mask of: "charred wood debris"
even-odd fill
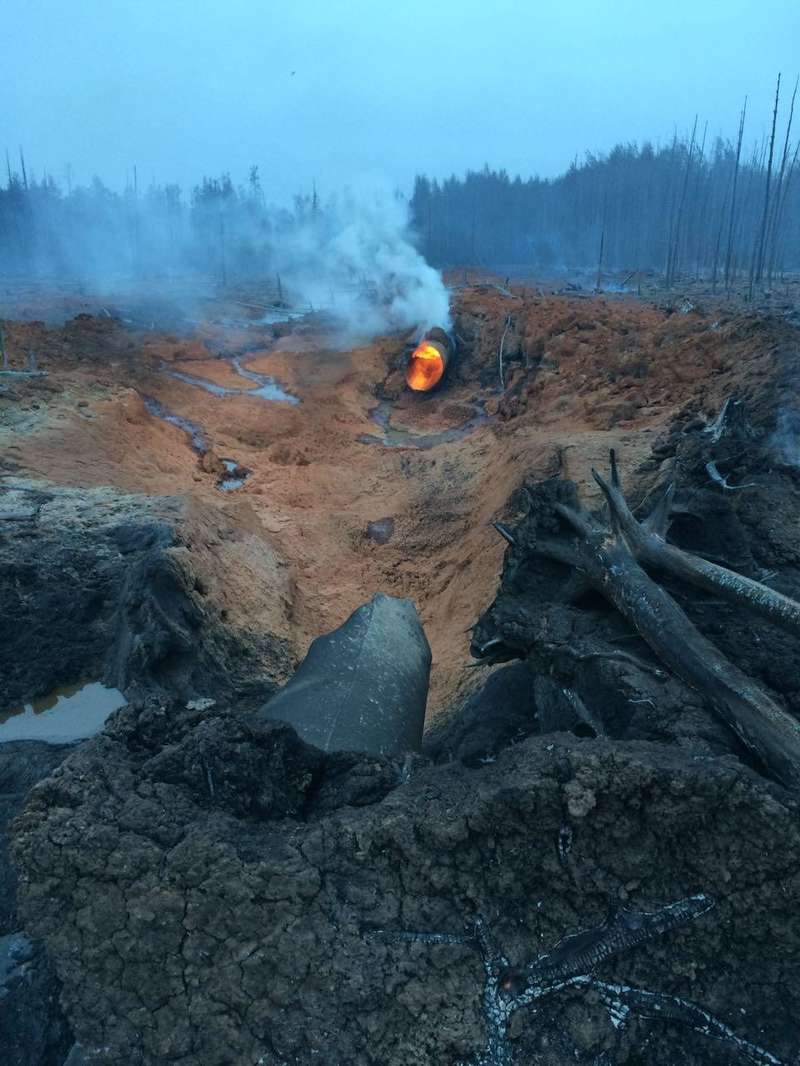
[[[743,573],[707,551],[686,550],[669,537],[676,519],[692,519],[691,525],[715,524],[721,539],[735,540],[723,526],[737,524],[730,497],[741,499],[747,489],[759,487],[753,479],[731,485],[732,470],[765,463],[769,445],[751,425],[744,402],[727,401],[714,421],[687,434],[686,446],[673,465],[672,476],[641,502],[651,504],[645,518],[637,518],[623,494],[616,454],[610,451],[610,476],[591,470],[606,506],[593,514],[580,503],[576,484],[558,475],[524,487],[520,494],[523,516],[516,526],[496,522],[495,528],[508,544],[503,580],[496,601],[476,624],[471,651],[480,665],[528,658],[539,670],[541,732],[573,727],[577,718],[591,735],[616,735],[593,709],[585,691],[561,681],[576,675],[576,665],[600,660],[629,668],[616,678],[620,691],[629,692],[629,704],[647,704],[656,713],[660,695],[641,683],[644,674],[661,683],[675,678],[693,692],[727,730],[730,749],[767,777],[796,792],[800,786],[800,723],[790,708],[725,654],[693,620],[679,601],[685,590],[706,594],[780,630],[795,640],[800,634],[800,601],[771,587],[776,572]],[[681,472],[689,476],[685,492],[680,485]],[[756,571],[752,558],[743,564]]]
[[[697,894],[649,911],[620,910],[601,925],[564,937],[549,953],[543,954],[528,963],[514,966],[493,941],[486,920],[478,915],[462,933],[390,930],[366,930],[363,934],[367,942],[467,947],[478,951],[485,976],[481,998],[487,1043],[477,1059],[456,1066],[514,1066],[519,1061],[509,1036],[510,1022],[517,1011],[532,1006],[534,1015],[544,1008],[542,1001],[570,989],[594,993],[607,1012],[611,1023],[617,1029],[624,1027],[632,1016],[684,1025],[713,1040],[723,1042],[736,1061],[764,1066],[782,1066],[781,1060],[767,1050],[738,1036],[734,1030],[701,1006],[680,997],[601,980],[593,972],[604,962],[702,916],[715,905],[709,895]],[[613,1061],[605,1051],[591,1061],[596,1066],[613,1066]],[[557,1004],[550,1009],[557,1014]]]
[[[710,491],[727,495],[758,486],[754,480],[733,484],[727,471],[738,467],[747,453],[752,467],[765,460],[768,445],[750,423],[744,402],[727,400],[714,420],[692,429],[689,461],[684,453],[644,518],[638,520],[623,494],[616,453],[610,452],[610,476],[591,470],[605,502],[602,513],[590,513],[579,501],[576,485],[558,475],[523,488],[524,516],[517,524],[493,523],[507,544],[506,585],[514,585],[521,572],[554,564],[559,591],[548,603],[542,586],[535,590],[539,614],[502,588],[495,605],[476,624],[472,650],[479,665],[527,657],[547,666],[549,677],[538,678],[540,732],[567,727],[582,735],[607,735],[602,713],[595,712],[585,693],[558,681],[566,660],[568,674],[579,664],[601,659],[663,684],[672,675],[695,692],[729,733],[735,749],[755,770],[792,791],[800,789],[800,724],[791,711],[708,640],[661,581],[690,585],[775,625],[794,637],[800,636],[800,602],[769,587],[774,571],[752,577],[670,541],[670,528],[680,514],[702,518],[702,498]],[[485,973],[481,998],[487,1043],[477,1058],[457,1066],[511,1066],[522,1061],[509,1036],[513,1015],[528,1006],[534,1018],[555,997],[550,1022],[558,1015],[557,992],[584,991],[604,1007],[614,1028],[623,1028],[632,1017],[685,1026],[724,1045],[733,1062],[780,1066],[782,1059],[742,1037],[699,1004],[677,996],[600,979],[594,972],[604,961],[700,918],[715,905],[711,896],[700,893],[649,911],[618,910],[601,925],[564,937],[550,952],[514,966],[494,942],[486,918],[477,915],[461,932],[364,930],[367,942],[468,948],[478,952]],[[591,626],[576,626],[574,615],[592,593],[599,593],[629,630],[600,643]],[[648,657],[611,646],[611,640],[642,642],[652,654]],[[562,863],[568,863],[572,831],[564,825],[557,846]],[[628,695],[629,704],[646,704],[657,714],[657,697]],[[691,468],[689,492],[681,491],[679,466]],[[614,1066],[606,1051],[591,1060],[593,1066]]]

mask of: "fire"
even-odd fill
[[[423,340],[412,354],[406,372],[406,382],[413,391],[427,391],[433,388],[442,378],[445,368],[445,359],[439,348],[427,340]]]

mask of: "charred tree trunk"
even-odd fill
[[[754,265],[754,269],[751,273],[750,292],[750,297],[752,300],[754,284],[760,284],[763,274],[764,254],[770,203],[770,197],[774,147],[781,78],[779,73],[777,81],[771,132],[766,178],[764,207]]]
[[[797,78],[792,95],[786,128],[783,152],[773,200],[773,205],[771,222],[769,227],[767,245],[767,283],[771,286],[777,255],[778,232],[781,212],[784,200],[784,184],[790,148],[790,139],[796,98],[800,77]]]
[[[686,553],[666,542],[662,534],[669,522],[670,490],[655,510],[648,525],[636,522],[622,494],[612,453],[612,482],[593,472],[606,497],[610,514],[610,527],[599,522],[578,506],[577,499],[553,504],[554,519],[572,535],[538,536],[529,549],[535,554],[568,566],[617,608],[670,671],[704,697],[719,716],[776,781],[791,789],[800,789],[800,724],[697,629],[675,600],[645,570],[642,564],[669,572],[745,606],[795,632],[800,632],[800,605],[762,585]]]
[[[593,476],[603,491],[620,532],[631,554],[644,566],[668,573],[695,586],[716,594],[728,601],[742,606],[800,637],[800,604],[763,584],[685,551],[665,540],[670,521],[670,509],[674,488],[670,486],[659,504],[643,524],[635,519],[614,479],[610,485],[595,471]]]
[[[732,192],[728,233],[728,238],[724,272],[725,292],[729,291],[732,277],[734,232],[736,213],[736,197],[744,126],[746,113],[747,99],[745,99],[740,118],[738,134],[736,157],[732,185]]]
[[[690,141],[680,197],[678,204],[668,261],[666,282],[667,288],[671,287],[676,276],[678,255],[680,244],[682,223],[686,198],[692,166],[697,128],[697,116],[695,116],[694,124]]]

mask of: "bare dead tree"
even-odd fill
[[[606,230],[607,208],[607,197],[604,202],[599,251],[596,287],[597,292],[601,292],[602,278],[602,270],[604,250]]]
[[[225,222],[221,205],[218,216],[218,230],[219,244],[221,281],[223,287],[227,287],[227,270],[226,245]]]
[[[770,202],[771,181],[778,107],[779,101],[781,76],[779,73],[777,81],[771,132],[769,147],[769,154],[766,175],[764,205],[756,256],[751,270],[750,283],[750,297],[752,300],[754,285],[761,283],[763,271],[764,253]]]
[[[737,227],[737,242],[734,249],[734,280],[740,273],[745,274],[754,261],[756,242],[756,225],[755,220],[759,198],[759,181],[764,169],[767,148],[766,139],[762,138],[760,142],[754,146],[747,168],[747,181],[744,189]]]
[[[720,217],[713,256],[712,275],[712,292],[716,294],[717,288],[719,261],[721,245],[726,213],[728,196],[729,189],[726,189],[720,213]]]
[[[507,315],[500,345],[498,358],[499,372],[499,379],[501,388],[505,389],[504,366],[503,358],[504,352],[504,347],[507,334],[512,322],[512,315]]]
[[[783,193],[790,147],[790,139],[794,110],[800,75],[796,80],[791,99],[782,155],[773,201],[767,244],[767,276],[768,284],[771,284],[776,258],[778,229],[782,207],[785,200]]]
[[[703,241],[703,228],[699,221],[706,217],[708,195],[710,191],[706,185],[706,192],[705,197],[701,197],[701,190],[704,185],[703,179],[704,175],[705,147],[709,123],[705,122],[695,169],[695,178],[693,194],[689,199],[694,208],[690,229],[695,231],[695,275],[699,277],[701,249]],[[688,236],[687,236],[687,251],[689,247]]]
[[[780,225],[784,215],[784,210],[793,176],[796,170],[798,158],[800,151],[800,141],[797,141],[791,162],[788,168],[781,192],[780,200],[777,209],[775,241],[773,251],[774,260],[770,269],[770,279],[777,262],[779,252],[783,244],[780,229]]]
[[[736,198],[741,156],[741,152],[747,104],[746,96],[740,116],[735,164],[732,182],[732,187],[727,249],[726,253],[724,277],[725,291],[728,292],[730,288],[733,247],[734,226],[736,215]]]
[[[666,275],[666,284],[668,288],[672,285],[676,271],[676,262],[680,238],[682,221],[691,171],[696,136],[698,116],[696,115],[694,121],[687,157],[683,183],[677,209],[671,245],[669,252]]]

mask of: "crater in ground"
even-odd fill
[[[256,321],[198,323],[181,335],[155,329],[141,333],[112,319],[80,316],[60,327],[18,322],[6,326],[12,368],[33,348],[45,377],[0,381],[1,486],[19,478],[76,488],[112,488],[128,493],[190,497],[224,514],[227,524],[256,532],[285,565],[291,603],[282,625],[297,660],[315,636],[339,624],[377,589],[416,601],[434,652],[428,717],[453,704],[477,683],[483,671],[469,669],[469,628],[494,595],[505,545],[490,523],[508,516],[508,502],[525,477],[561,472],[594,496],[588,473],[613,446],[623,450],[630,467],[644,460],[675,414],[688,407],[711,414],[731,392],[762,394],[789,328],[766,319],[696,311],[683,315],[630,299],[543,297],[522,289],[513,297],[487,286],[471,286],[454,295],[454,316],[460,354],[443,387],[425,396],[411,395],[402,383],[409,336],[389,336],[345,351],[319,315],[280,326]],[[263,610],[262,592],[229,573],[224,541],[207,549],[220,589],[233,582],[238,591],[223,604],[228,619],[245,625]],[[371,522],[392,519],[393,535],[384,541],[370,535]],[[245,473],[229,491],[231,463]],[[512,323],[503,343],[502,388],[499,350],[508,317]]]

